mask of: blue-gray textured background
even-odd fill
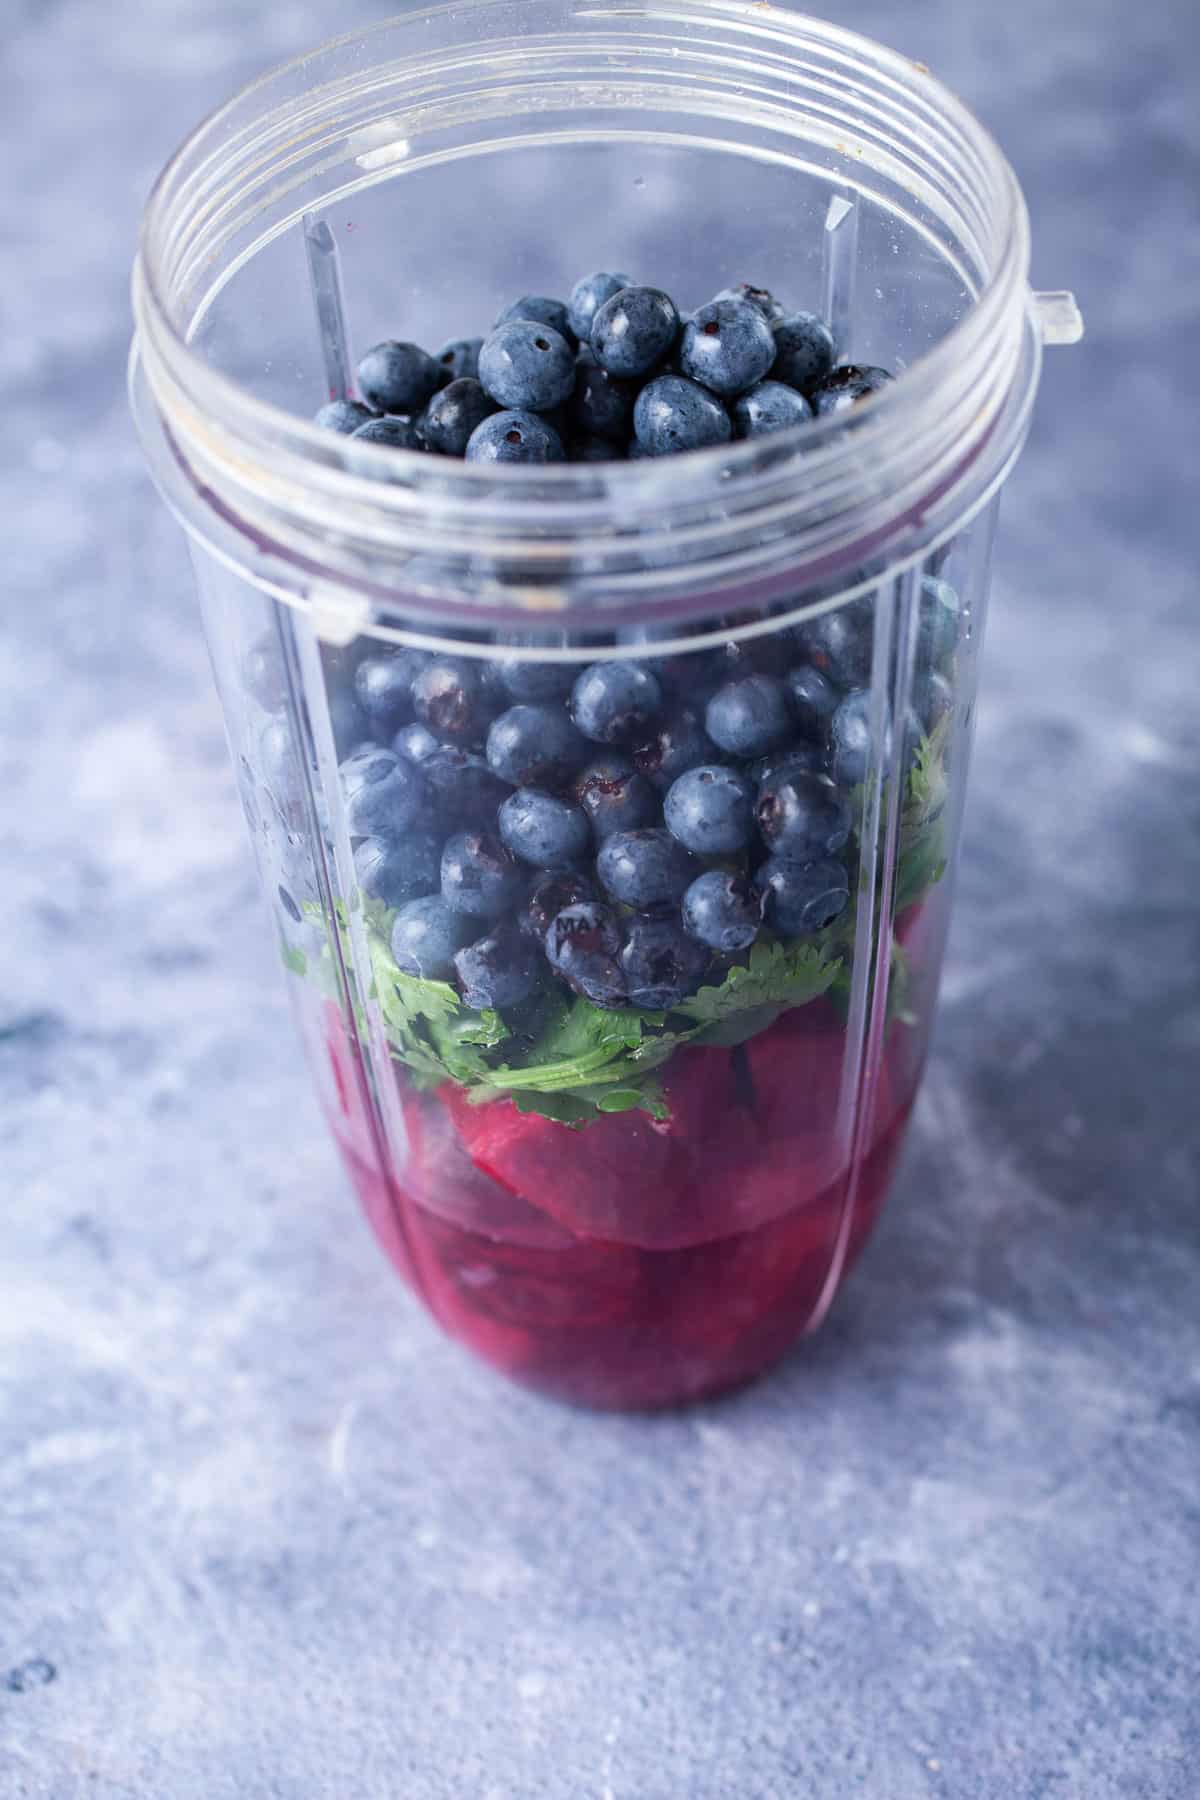
[[[1196,456],[1200,142],[1196,0],[847,0],[836,15],[927,61],[974,105],[1007,146],[1032,202],[1038,284],[1077,288],[1090,324],[1084,348],[1050,356],[1033,438],[1006,500],[958,913],[933,1064],[890,1215],[823,1335],[762,1386],[725,1405],[658,1422],[580,1417],[503,1388],[419,1318],[366,1236],[308,1098],[245,845],[179,536],[144,478],[123,401],[128,269],[137,211],[157,167],[187,124],[259,68],[388,8],[294,0],[8,0],[0,59],[3,612],[0,622],[0,1162],[6,1232],[0,1322],[0,1796],[19,1800],[840,1800],[855,1793],[887,1800],[1190,1800],[1200,1782],[1200,1415],[1197,908],[1200,885]]]

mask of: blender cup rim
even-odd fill
[[[701,21],[755,41],[768,33],[774,48],[830,57],[857,79],[877,79],[887,101],[944,128],[943,156],[961,152],[960,185],[975,178],[986,209],[986,265],[961,316],[886,389],[841,415],[676,458],[596,465],[478,465],[367,444],[353,447],[353,469],[344,464],[347,442],[258,396],[200,356],[166,298],[186,216],[187,189],[220,178],[226,207],[231,179],[219,143],[241,110],[336,54],[452,20],[517,17],[510,0],[450,0],[445,4],[337,37],[257,77],[208,115],[179,146],[156,181],[144,213],[134,277],[135,356],[165,433],[203,503],[217,498],[231,514],[278,526],[281,548],[295,542],[295,509],[309,507],[322,532],[353,516],[368,556],[402,547],[411,557],[414,514],[427,540],[432,517],[441,528],[434,548],[481,550],[480,529],[521,535],[524,554],[538,555],[528,538],[562,532],[577,550],[590,527],[611,538],[614,509],[642,546],[662,552],[693,530],[695,512],[736,494],[758,499],[758,527],[788,523],[800,456],[812,517],[824,521],[873,501],[876,516],[890,509],[880,496],[910,487],[920,517],[1000,430],[992,459],[1004,464],[1028,414],[1037,372],[1028,305],[1029,222],[1016,176],[987,130],[927,69],[855,32],[800,14],[729,0],[672,0],[671,7],[616,14],[557,8],[568,20],[668,21],[678,33]],[[240,254],[235,269],[300,217],[299,207]],[[255,115],[266,137],[289,113],[284,104]],[[420,58],[401,54],[384,65],[391,76],[420,67]],[[208,289],[190,322],[192,330],[233,269]],[[306,89],[312,112],[337,82]],[[802,95],[790,107],[798,137],[806,120]],[[355,183],[356,188],[397,173],[385,167]],[[265,162],[261,136],[250,144],[256,169]],[[563,49],[588,44],[563,31]]]

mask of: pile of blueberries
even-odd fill
[[[683,315],[661,289],[633,284],[626,275],[596,272],[577,282],[568,302],[527,294],[502,312],[489,337],[453,341],[434,357],[412,342],[386,341],[368,351],[357,368],[360,401],[333,400],[316,414],[316,423],[357,440],[491,463],[595,462],[665,455],[755,437],[849,408],[891,381],[887,370],[835,362],[835,345],[826,322],[811,312],[788,312],[768,291],[745,283],[723,291],[692,315]]]
[[[706,981],[719,981],[765,929],[784,941],[803,939],[836,921],[849,902],[853,789],[865,776],[870,744],[871,608],[860,601],[796,627],[682,656],[567,664],[494,653],[487,659],[405,649],[367,656],[348,671],[363,735],[340,763],[342,790],[361,891],[395,911],[390,944],[398,967],[413,976],[454,981],[470,1008],[518,1009],[554,977],[602,1008],[670,1009]],[[936,669],[958,629],[950,589],[928,580],[921,615],[923,681],[906,733],[914,743],[951,703],[949,685]]]

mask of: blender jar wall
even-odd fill
[[[932,1021],[966,769],[995,497],[1024,433],[1039,362],[1025,303],[1025,216],[1008,167],[959,105],[912,66],[834,28],[708,0],[604,16],[559,0],[483,1],[406,19],[318,53],[238,97],[185,147],[152,201],[139,277],[134,402],[160,484],[193,536],[205,618],[248,817],[324,1110],[383,1247],[449,1330],[509,1373],[555,1395],[598,1405],[666,1405],[745,1380],[820,1320],[879,1209],[914,1097]],[[451,654],[480,674],[480,717],[451,750],[478,759],[501,701],[498,660],[570,672],[634,656],[654,672],[662,714],[697,716],[725,681],[816,666],[855,715],[838,745],[809,719],[769,745],[831,765],[848,829],[828,856],[846,886],[842,909],[786,929],[760,813],[747,849],[708,862],[774,898],[755,948],[706,958],[679,1004],[590,1006],[552,973],[536,945],[537,991],[508,1008],[466,1007],[452,980],[414,981],[393,956],[395,914],[361,860],[373,829],[337,770],[364,738],[384,757],[414,708],[364,715],[360,663],[406,652]],[[779,281],[791,305],[815,305],[829,199],[852,200],[857,246],[844,352],[913,368],[851,420],[668,462],[487,475],[431,457],[350,447],[305,422],[326,394],[302,271],[301,216],[317,209],[340,245],[355,336],[486,329],[495,302],[600,262],[624,262],[694,304],[732,277]],[[495,824],[496,794],[486,783],[438,814],[438,840]],[[489,196],[473,239],[446,197],[474,176]],[[617,747],[652,776],[658,715]],[[389,262],[407,220],[410,254],[393,289],[403,322],[385,307]],[[759,759],[717,745],[711,760],[731,762],[761,800]],[[549,215],[571,220],[552,265],[537,261]],[[698,199],[679,221],[658,202],[671,186]],[[513,931],[527,897],[513,889],[501,923]]]
[[[336,768],[363,742],[385,749],[414,717],[411,703],[370,720],[356,700],[356,672],[404,649],[366,633],[345,646],[321,641],[311,615],[283,605],[201,550],[195,560],[245,810],[322,1107],[375,1233],[397,1268],[452,1333],[515,1377],[557,1396],[597,1405],[658,1405],[698,1396],[748,1377],[820,1320],[882,1205],[929,1044],[967,762],[994,503],[946,547],[820,617],[745,619],[705,648],[593,641],[515,660],[558,691],[582,668],[635,651],[668,687],[667,719],[689,711],[702,720],[715,686],[746,671],[785,676],[832,640],[825,624],[853,614],[857,632],[831,676],[840,696],[859,683],[870,733],[837,772],[854,834],[837,856],[849,898],[830,926],[785,939],[768,928],[757,947],[811,958],[814,979],[724,1010],[717,998],[739,962],[748,977],[755,957],[711,958],[695,981],[714,1013],[647,1014],[640,1052],[594,1061],[585,1072],[528,1064],[531,1043],[551,1041],[546,1001],[578,1005],[539,963],[542,1017],[521,1005],[483,1029],[450,988],[408,983],[388,948],[396,914],[361,879],[364,834]],[[458,639],[443,648],[485,674],[514,665],[513,646]],[[658,720],[622,751],[652,776]],[[494,828],[495,800],[440,827]],[[483,750],[487,723],[512,697],[496,692],[467,754]],[[446,1022],[481,1040],[447,1047]],[[798,728],[784,750],[812,748]],[[404,1010],[434,1000],[430,1017]],[[493,930],[482,918],[466,938]]]

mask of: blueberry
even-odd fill
[[[835,781],[843,787],[851,788],[865,781],[871,757],[871,695],[867,689],[855,689],[846,695],[833,716],[830,731],[830,768]]]
[[[734,424],[739,438],[748,439],[770,434],[810,420],[813,416],[812,409],[802,395],[793,388],[777,380],[763,380],[735,400],[732,409]]]
[[[436,893],[439,885],[441,845],[439,839],[427,831],[415,830],[396,840],[366,838],[355,848],[354,857],[357,882],[364,895],[381,900],[387,907],[396,908],[415,898]]]
[[[449,839],[443,849],[441,864],[442,897],[452,911],[476,917],[495,918],[515,907],[523,893],[524,883],[520,869],[499,839],[484,830],[458,833]]]
[[[733,640],[725,644],[715,653],[714,664],[719,673],[718,686],[731,679],[756,673],[784,676],[792,653],[783,634],[775,633]],[[734,629],[747,621],[729,621],[730,629]]]
[[[450,744],[440,744],[420,763],[421,771],[439,814],[448,821],[478,824],[490,821],[511,790],[482,757]]]
[[[386,756],[392,752],[368,738],[354,747],[340,761],[339,772],[343,792],[347,792],[359,782],[358,771],[361,765],[382,754]]]
[[[329,402],[320,408],[314,416],[313,422],[320,428],[342,435],[350,435],[374,418],[370,408],[360,403],[347,399],[337,399]]]
[[[485,463],[523,463],[542,464],[566,461],[566,455],[562,440],[552,426],[532,412],[521,410],[505,410],[491,415],[476,428],[467,444],[465,461]]]
[[[421,412],[438,387],[441,379],[440,366],[421,348],[410,342],[385,341],[369,349],[358,365],[357,373],[359,390],[367,404],[378,412],[411,415]]]
[[[426,802],[427,790],[423,777],[416,767],[387,750],[377,749],[366,754],[350,757],[339,766],[349,832],[353,837],[379,837],[393,840],[408,829],[419,816]]]
[[[706,951],[673,920],[638,915],[629,921],[625,943],[619,957],[629,1004],[636,1008],[655,1011],[669,1011],[694,991],[700,982],[710,961]]]
[[[571,438],[567,446],[567,461],[580,464],[609,463],[626,460],[625,446],[602,437]]]
[[[912,716],[920,735],[930,736],[954,709],[954,689],[945,676],[934,670],[917,679]]]
[[[771,372],[772,377],[807,395],[828,376],[834,365],[835,349],[831,332],[824,321],[812,313],[798,312],[785,315],[773,323],[772,329],[776,352]]]
[[[694,860],[666,829],[644,828],[639,830],[614,833],[603,842],[597,858],[597,872],[602,885],[613,900],[641,911],[651,911],[676,904],[697,872]]]
[[[536,949],[510,926],[497,929],[457,952],[453,963],[466,1007],[476,1011],[514,1007],[526,999],[538,982],[538,961]]]
[[[484,341],[481,337],[449,341],[438,353],[435,359],[441,373],[441,380],[451,382],[464,378],[477,378],[479,352]]]
[[[638,829],[656,822],[658,815],[658,799],[650,782],[621,756],[609,755],[591,761],[576,781],[575,794],[597,840],[602,841],[616,832]]]
[[[723,290],[714,297],[714,301],[735,300],[751,303],[760,311],[770,324],[785,316],[785,309],[770,291],[746,282],[742,282]]]
[[[842,849],[850,835],[851,817],[846,801],[827,777],[786,768],[761,785],[754,813],[764,842],[774,855],[806,863]]]
[[[690,884],[683,898],[682,916],[685,929],[693,938],[712,949],[729,955],[747,949],[755,940],[761,927],[764,907],[764,897],[744,875],[718,869],[705,872]]]
[[[538,702],[565,699],[572,688],[578,670],[573,664],[544,661],[514,660],[497,660],[494,666],[498,683],[512,702]]]
[[[590,748],[564,711],[558,706],[518,704],[499,716],[490,727],[487,740],[487,761],[495,773],[513,785],[554,789],[564,787],[584,761]]]
[[[565,908],[599,899],[595,883],[577,871],[554,871],[537,878],[517,916],[519,928],[542,944],[552,922]]]
[[[512,854],[522,861],[542,869],[558,869],[568,867],[578,861],[591,845],[591,833],[587,817],[580,808],[541,790],[522,787],[509,796],[499,809],[498,822],[501,839]]]
[[[441,897],[433,895],[410,901],[401,907],[394,922],[391,937],[392,954],[401,972],[429,980],[446,979],[453,973],[455,953],[470,939],[474,927],[471,920],[452,911]]]
[[[413,707],[418,719],[441,740],[464,745],[482,741],[493,712],[485,684],[483,663],[473,659],[453,656],[436,656],[415,675],[412,686]]]
[[[844,604],[797,628],[794,636],[806,660],[842,689],[862,685],[870,680],[872,658],[874,611],[869,597]]]
[[[538,418],[556,434],[563,448],[563,457],[567,458],[567,446],[572,434],[568,406],[564,404],[544,411],[539,411],[531,415]]]
[[[510,703],[510,696],[500,674],[500,670],[496,663],[490,660],[481,663],[483,689],[489,709],[489,719],[506,709]],[[461,633],[462,639],[490,645],[492,640],[489,634],[468,631],[464,628]]]
[[[734,855],[744,850],[750,842],[754,819],[751,786],[743,775],[725,766],[713,764],[694,767],[677,778],[667,793],[664,804],[664,821],[674,837],[687,849],[703,856]]]
[[[352,691],[339,687],[329,692],[329,714],[335,749],[339,758],[344,758],[352,750],[370,739],[370,734],[365,717]]]
[[[805,864],[773,856],[758,869],[756,883],[766,902],[768,921],[781,937],[791,939],[816,932],[833,923],[844,911],[849,899],[848,877],[845,867],[828,859]]]
[[[922,741],[928,734],[923,719],[915,707],[910,706],[907,713],[904,740],[904,759],[906,772],[911,768]],[[948,682],[942,677],[937,678],[941,685],[939,697],[946,702],[948,709],[952,702],[952,691]],[[921,697],[922,703],[931,705],[935,724],[938,719],[937,708],[938,700],[925,693]],[[892,737],[890,727],[886,735],[886,743],[890,755]]]
[[[422,723],[412,722],[402,727],[393,736],[391,747],[396,754],[414,763],[423,763],[439,749],[439,740]]]
[[[656,788],[663,791],[688,768],[697,763],[714,761],[717,754],[716,747],[695,712],[685,707],[672,714],[649,736],[638,740],[631,753],[634,766]]]
[[[946,664],[957,647],[960,622],[960,604],[956,590],[946,581],[926,576],[921,583],[918,652],[919,663],[934,667]]]
[[[577,727],[588,739],[605,744],[624,743],[638,736],[660,712],[662,701],[661,687],[656,677],[639,663],[614,661],[593,664],[579,675],[572,690],[571,709]]]
[[[810,398],[817,417],[829,416],[847,411],[860,402],[889,384],[893,378],[888,371],[875,367],[859,365],[840,365],[832,370],[811,392]]]
[[[281,881],[276,888],[276,897],[284,913],[293,924],[304,927],[305,921],[303,909],[287,886]],[[306,884],[309,888],[309,901],[315,903],[316,896],[310,884]],[[302,886],[301,893],[305,892]],[[285,925],[284,930],[289,930]]]
[[[729,416],[719,401],[708,391],[683,375],[667,374],[649,382],[640,393],[634,407],[635,438],[646,456],[660,456],[718,445],[730,441],[733,431]]]
[[[434,395],[419,423],[419,436],[424,447],[436,453],[456,457],[465,457],[467,445],[473,433],[480,423],[497,411],[496,405],[476,379],[465,377],[453,381]]]
[[[769,675],[751,674],[726,683],[711,699],[706,710],[706,727],[709,735],[720,748],[738,756],[751,758],[760,756],[782,744],[791,732],[790,698],[784,683]]]
[[[812,774],[822,774],[826,772],[827,758],[825,748],[819,744],[805,743],[785,746],[754,762],[749,770],[750,778],[757,790],[765,782],[785,772]]]
[[[646,663],[658,677],[666,695],[680,706],[687,708],[698,716],[711,697],[729,676],[722,649],[653,658]],[[704,760],[702,754],[691,760]]]
[[[415,449],[421,446],[414,426],[408,418],[389,416],[372,418],[351,433],[352,440],[356,443],[366,443],[398,449]]]
[[[277,889],[278,899],[285,912],[294,923],[302,924],[304,916],[302,909],[288,889],[281,882]]]
[[[821,742],[827,734],[829,723],[840,699],[839,691],[821,670],[810,664],[800,664],[789,671],[785,681],[791,698],[793,714],[799,734],[814,742]]]
[[[242,661],[242,684],[263,710],[269,712],[280,711],[286,705],[288,688],[281,647],[273,631],[267,631],[249,647]]]
[[[260,767],[264,784],[278,811],[286,818],[293,821],[300,820],[304,811],[304,789],[301,765],[287,718],[279,717],[270,719],[260,733],[258,743]]]
[[[645,377],[674,346],[679,330],[679,317],[673,301],[662,291],[651,287],[630,285],[615,293],[597,309],[593,318],[589,341],[599,363],[611,374],[620,378]]]
[[[766,376],[775,358],[775,343],[769,324],[756,305],[741,299],[720,299],[700,308],[686,327],[680,344],[679,361],[683,373],[721,396],[732,396],[747,391]]]
[[[638,625],[617,626],[612,640],[628,657],[636,657],[640,666],[657,680],[664,702],[669,698],[671,673],[678,659],[665,655],[647,656],[641,654],[647,645],[658,640],[661,634],[655,627]]]
[[[590,348],[584,348],[577,357],[575,388],[567,407],[571,433],[578,438],[601,438],[621,445],[629,438],[637,387],[612,375],[600,365]]]
[[[683,371],[680,359],[683,334],[694,317],[694,313],[679,311],[679,331],[672,349],[664,356],[656,371],[650,373],[660,375],[667,374],[682,375]]]
[[[547,930],[544,942],[545,953],[551,966],[573,990],[601,1008],[620,1008],[627,1003],[625,981],[618,959],[622,946],[621,933],[617,918],[609,908],[597,902],[584,901],[567,906],[557,913]]]
[[[348,644],[341,645],[325,644],[321,646],[321,660],[323,672],[328,684],[333,685],[352,683],[355,670],[370,648],[370,640],[366,638],[357,638]]]
[[[871,728],[871,697],[868,690],[854,690],[847,695],[835,714],[831,724],[828,766],[834,779],[840,786],[851,788],[865,781],[873,762]],[[927,730],[917,711],[911,706],[906,717],[904,744],[906,764],[910,763]],[[891,720],[885,715],[881,740],[877,745],[879,761],[886,767],[892,755],[894,741]],[[942,682],[938,698],[952,704],[952,693],[948,683]],[[922,697],[933,706],[936,718],[936,703],[930,694]]]
[[[543,411],[560,406],[572,393],[575,380],[574,352],[564,337],[550,326],[525,319],[513,319],[497,327],[485,341],[479,356],[479,379],[486,390],[503,408]]]
[[[526,295],[514,302],[500,313],[495,322],[495,328],[513,321],[528,321],[548,326],[559,335],[574,349],[578,337],[570,322],[568,307],[562,302],[546,296],[536,295]]]
[[[614,274],[601,271],[581,278],[572,290],[568,305],[569,322],[577,339],[584,343],[589,341],[593,320],[598,309],[618,292],[631,285],[629,278],[622,274]]]

